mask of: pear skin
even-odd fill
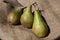
[[[47,35],[48,31],[48,29],[43,19],[42,20],[42,16],[37,9],[36,11],[35,9],[34,14],[34,20],[32,30],[35,35],[39,37],[45,37]]]
[[[19,8],[14,11],[9,13],[7,17],[7,21],[12,24],[16,24],[20,23],[20,18],[22,11],[21,13],[22,9],[23,8]]]
[[[30,5],[28,6],[27,7],[24,11],[20,19],[21,24],[25,26],[26,28],[30,28],[32,26],[33,20],[33,15],[31,9],[32,6]]]

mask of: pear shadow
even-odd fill
[[[44,38],[44,37],[48,37],[49,34],[50,34],[51,31],[50,31],[49,25],[47,24],[47,22],[44,17],[42,16],[42,18],[44,21],[46,23],[48,30],[48,32],[47,35],[43,37]],[[42,13],[44,10],[39,10],[40,13]],[[42,15],[42,14],[41,14]]]
[[[5,3],[10,3],[5,0],[2,1]]]
[[[48,32],[46,36],[44,37],[47,37],[50,33],[50,29],[46,21],[42,15],[42,17],[47,26],[48,30]]]
[[[0,40],[2,40],[1,37]]]
[[[58,37],[53,40],[60,40],[60,36],[58,36]]]

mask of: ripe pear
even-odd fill
[[[34,20],[32,30],[35,35],[39,37],[45,37],[47,35],[48,31],[47,25],[45,23],[42,17],[42,16],[38,10],[35,10],[34,13]]]
[[[30,5],[28,6],[26,6],[28,7],[24,10],[22,15],[20,19],[21,24],[25,26],[27,28],[31,28],[33,21],[33,15],[31,9],[32,6]]]
[[[20,19],[22,8],[18,8],[14,11],[9,13],[7,17],[7,21],[11,23],[12,24],[18,24],[20,21]]]

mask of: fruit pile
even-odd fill
[[[41,37],[45,37],[47,35],[48,31],[47,25],[46,24],[43,19],[41,14],[40,14],[39,10],[36,10],[35,8],[34,15],[33,14],[31,8],[32,10],[32,6],[30,5],[25,8],[25,9],[18,7],[17,10],[16,10],[13,12],[9,13],[9,15],[7,17],[7,21],[10,23],[15,25],[16,24],[21,23],[21,25],[23,25],[27,28],[31,28],[32,26],[32,31],[36,36]],[[23,9],[23,10],[22,11],[22,9]]]

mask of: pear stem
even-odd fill
[[[33,5],[35,9],[33,10],[39,10],[38,5],[36,2],[31,5]]]

